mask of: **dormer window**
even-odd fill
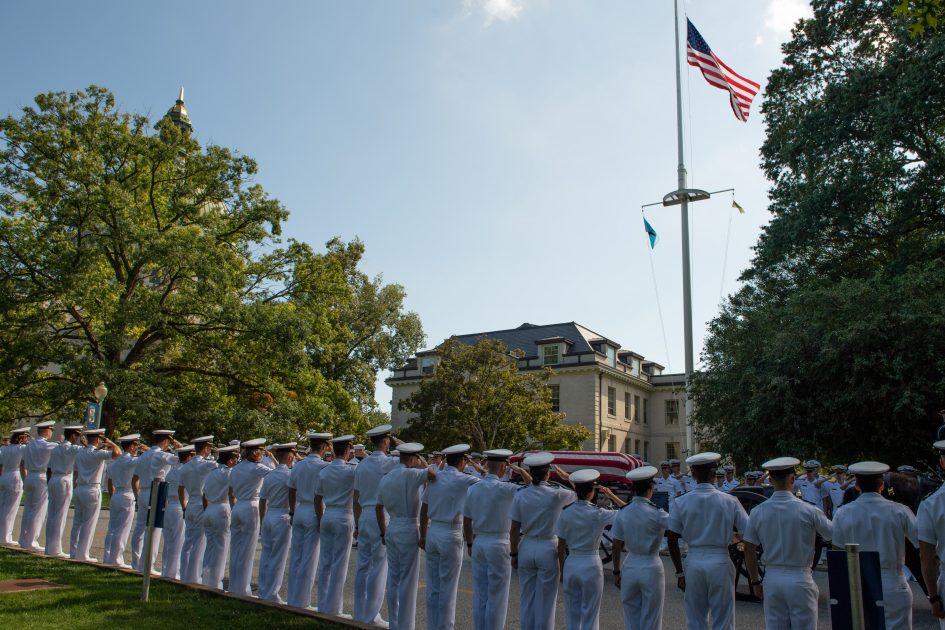
[[[557,365],[560,361],[560,347],[558,344],[544,345],[542,351],[542,365]]]
[[[422,374],[430,374],[433,372],[436,361],[436,357],[430,356],[425,356],[420,358],[420,366]]]

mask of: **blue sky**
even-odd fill
[[[93,83],[111,88],[122,108],[162,116],[183,84],[198,139],[233,148],[259,161],[258,181],[292,212],[283,234],[319,247],[333,235],[366,243],[364,270],[406,287],[408,308],[420,314],[430,347],[449,335],[574,320],[675,371],[683,371],[679,209],[650,208],[646,216],[661,236],[651,258],[639,206],[658,200],[677,185],[672,3],[613,0],[464,0],[269,2],[31,2],[7,3],[0,52],[7,61],[0,73],[0,115],[15,114],[39,92],[79,89]],[[747,125],[734,119],[726,96],[688,66],[683,78],[687,160],[691,186],[712,190],[733,187],[746,215],[733,214],[729,193],[696,205],[692,219],[693,293],[696,355],[722,295],[732,292],[769,213],[758,151],[765,135],[758,94]],[[687,0],[682,6],[716,53],[736,71],[764,85],[795,20],[810,10],[802,0]],[[390,390],[381,384],[377,396],[382,408],[389,408]]]

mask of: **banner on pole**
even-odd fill
[[[88,402],[88,403],[85,415],[85,427],[90,430],[94,429],[98,429],[98,403],[93,401]]]

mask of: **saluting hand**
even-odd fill
[[[763,584],[757,584],[752,587],[752,592],[756,598],[760,600],[764,598]]]
[[[685,578],[684,576],[680,576],[677,580],[677,586],[681,591],[685,591],[686,589],[686,583]]]

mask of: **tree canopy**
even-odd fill
[[[0,423],[26,417],[80,418],[94,384],[104,380],[109,387],[104,423],[115,429],[185,428],[185,435],[212,432],[223,438],[260,434],[282,440],[310,426],[358,428],[365,414],[374,409],[373,388],[376,372],[402,363],[424,340],[418,316],[403,310],[404,290],[357,270],[364,244],[331,239],[323,253],[280,235],[289,212],[254,181],[256,162],[223,147],[202,144],[165,117],[155,125],[145,116],[118,111],[110,91],[94,86],[78,93],[43,93],[19,116],[0,121]]]
[[[418,390],[400,403],[402,409],[415,414],[408,422],[402,437],[419,441],[431,448],[443,448],[456,443],[469,443],[476,451],[497,448],[521,449],[527,446],[549,450],[578,449],[584,441],[590,438],[590,432],[581,425],[564,423],[564,414],[552,411],[551,391],[545,382],[552,373],[548,368],[536,371],[519,371],[517,358],[498,340],[483,339],[474,345],[463,344],[454,339],[449,339],[437,348],[438,361],[432,374],[422,380]]]
[[[945,36],[936,31],[921,38],[911,37],[909,21],[896,14],[892,5],[882,0],[814,1],[814,17],[800,22],[784,47],[784,63],[769,77],[763,109],[769,129],[761,151],[763,168],[772,185],[769,193],[772,218],[758,242],[751,267],[742,274],[743,285],[712,323],[703,356],[704,371],[693,376],[691,391],[696,404],[695,423],[704,442],[751,466],[781,453],[839,462],[869,457],[897,465],[926,457],[945,398],[945,113]]]

